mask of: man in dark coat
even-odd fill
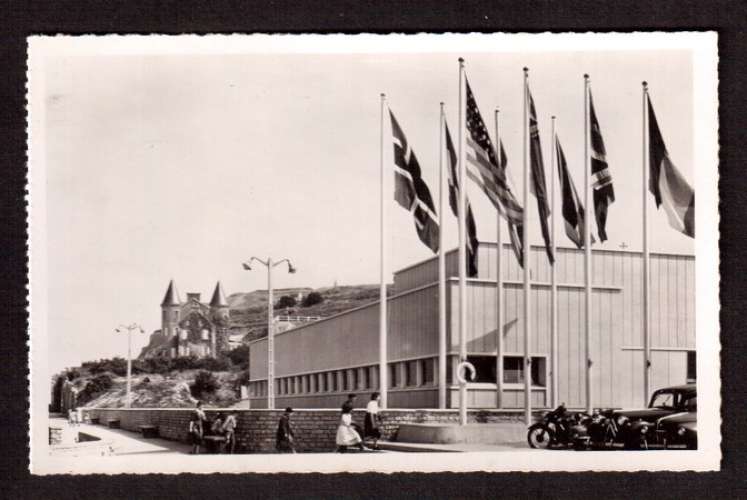
[[[287,452],[296,453],[294,438],[294,433],[292,428],[290,419],[293,409],[288,407],[280,418],[278,424],[276,435],[276,448],[278,452]]]

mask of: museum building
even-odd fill
[[[339,408],[347,392],[368,393],[378,390],[379,301],[275,334],[275,407]],[[590,357],[592,364],[592,398],[594,407],[640,407],[644,399],[644,357],[642,301],[642,253],[622,250],[592,250],[592,315]],[[523,333],[523,272],[508,244],[501,249],[503,287],[502,324],[497,328],[496,243],[480,242],[478,257],[478,276],[467,280],[467,358],[476,368],[476,378],[468,384],[468,408],[522,408],[524,404]],[[438,257],[434,257],[395,272],[393,293],[388,298],[388,408],[438,408]],[[650,254],[650,291],[651,389],[695,381],[695,256],[654,253]],[[585,407],[584,315],[584,251],[573,248],[556,248],[557,319],[557,401],[573,409]],[[532,407],[545,408],[552,404],[551,307],[551,270],[543,246],[531,247],[531,361]],[[447,384],[447,407],[456,408],[459,404],[456,370],[459,350],[458,319],[459,292],[457,251],[453,250],[446,254]],[[267,408],[267,338],[250,342],[250,407]],[[501,341],[502,364],[497,357]]]

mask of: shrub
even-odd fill
[[[209,357],[199,359],[195,360],[194,368],[210,371],[226,371],[230,368],[231,364],[229,358],[222,356],[217,358]]]
[[[238,385],[249,385],[250,379],[250,373],[249,369],[245,369],[247,370],[243,370],[237,380]]]
[[[73,381],[78,378],[79,378],[81,374],[79,370],[74,368],[72,368],[67,370],[66,375],[66,376],[69,381]]]
[[[79,392],[77,401],[80,406],[90,401],[103,392],[111,388],[113,384],[112,379],[108,374],[100,374],[87,382],[84,388]]]
[[[219,382],[213,373],[202,370],[197,373],[194,382],[190,388],[191,393],[195,397],[201,397],[206,394],[214,393],[219,387]]]
[[[288,295],[284,295],[280,297],[280,298],[274,308],[277,309],[294,308],[297,304],[297,300],[293,297]]]
[[[233,365],[245,369],[248,367],[249,359],[249,345],[243,344],[225,353],[231,361]]]
[[[87,369],[91,374],[95,374],[107,372],[111,372],[119,376],[123,376],[126,375],[127,365],[127,361],[123,358],[119,357],[115,357],[110,359],[101,359],[97,361],[90,361],[82,363],[82,368]]]
[[[198,368],[197,363],[198,359],[194,356],[190,355],[191,356],[184,356],[173,358],[172,363],[172,370],[185,370]]]
[[[151,358],[147,358],[141,362],[142,367],[144,372],[150,373],[163,374],[167,373],[172,370],[172,362],[171,358],[165,357],[155,357]]]
[[[304,299],[302,303],[302,307],[309,307],[323,302],[324,300],[323,296],[317,292],[310,292]]]

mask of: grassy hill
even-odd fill
[[[305,307],[300,304],[293,308],[275,310],[275,315],[310,316],[327,317],[374,302],[379,300],[379,285],[355,285],[349,286],[323,287],[315,290],[310,288],[295,288],[274,290],[274,298],[275,304],[282,296],[287,295],[296,298],[300,292],[303,298],[313,291],[319,293],[323,299],[321,303]],[[252,292],[231,294],[228,298],[232,327],[241,329],[247,332],[246,341],[267,336],[267,291],[260,290]],[[388,293],[391,293],[391,285]]]

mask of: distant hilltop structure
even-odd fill
[[[193,356],[200,357],[215,356],[228,349],[230,330],[230,313],[228,301],[219,280],[216,285],[209,303],[201,302],[199,293],[187,293],[186,301],[182,302],[173,280],[171,279],[161,304],[162,316],[162,327],[151,335],[150,343],[143,351],[140,357],[170,357]]]

